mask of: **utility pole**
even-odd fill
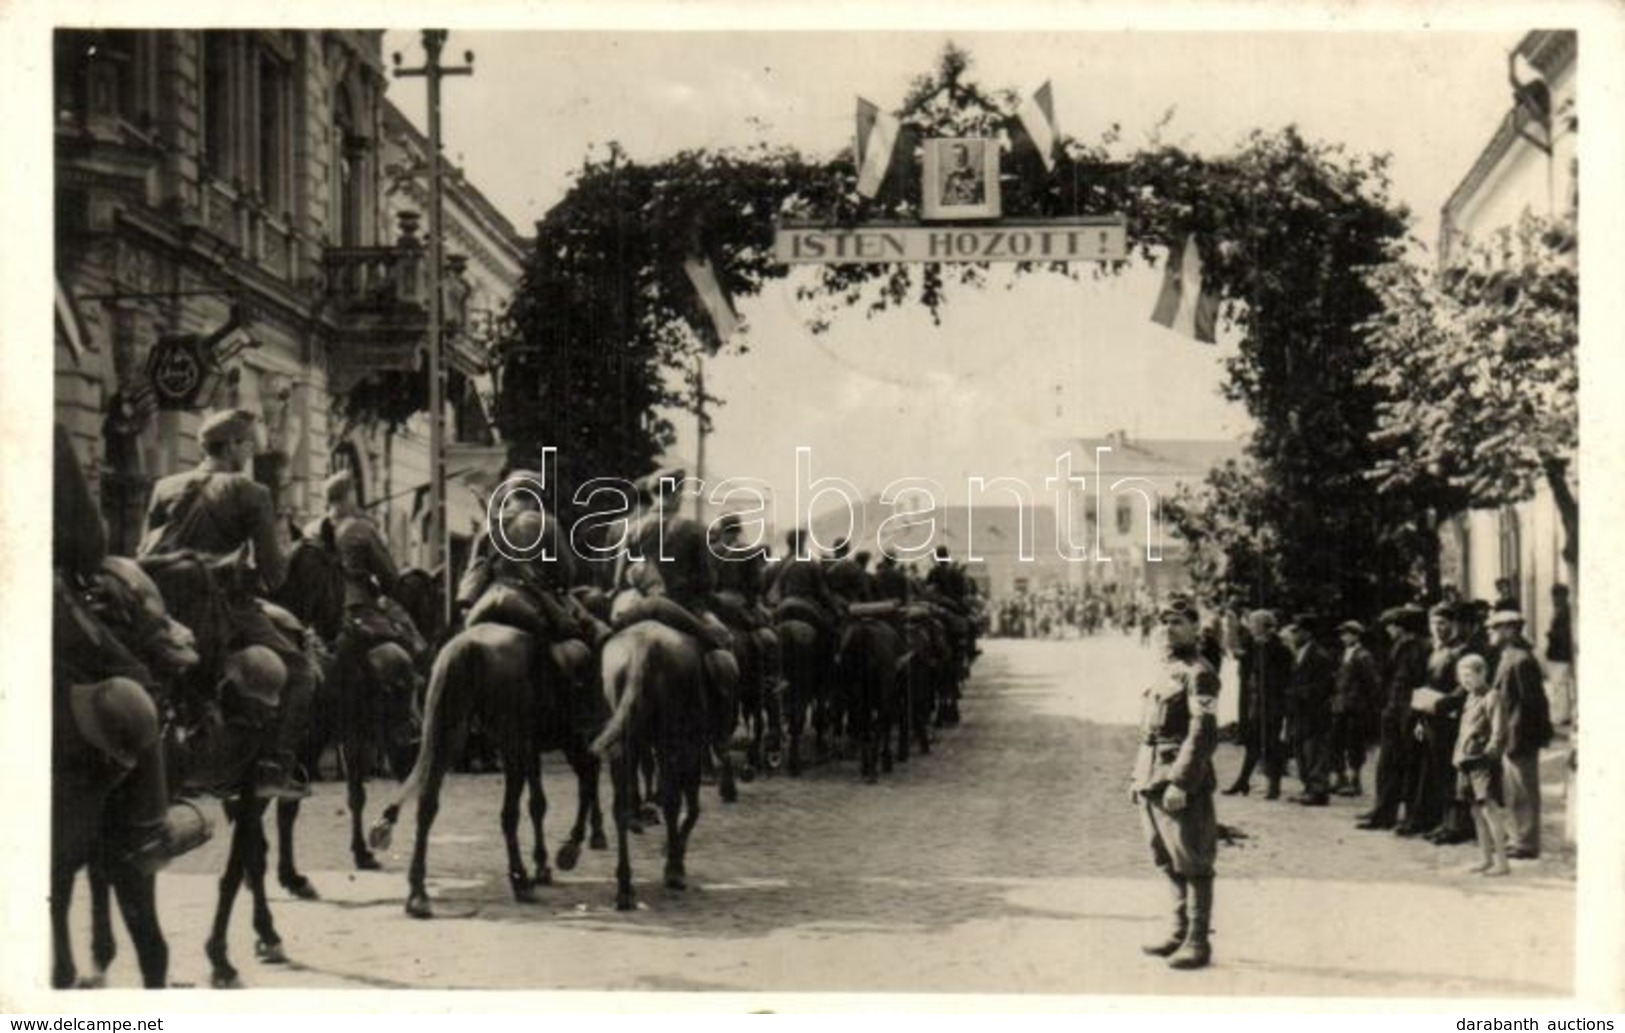
[[[696,411],[697,427],[697,438],[695,479],[701,489],[696,494],[694,504],[696,521],[703,525],[706,521],[705,508],[705,494],[709,487],[706,481],[706,448],[707,438],[704,373],[705,369],[704,356],[696,353],[695,360],[695,372],[697,399]]]
[[[443,231],[443,182],[441,116],[441,79],[446,76],[472,74],[473,52],[464,52],[464,66],[446,67],[439,60],[448,35],[448,30],[422,30],[422,42],[427,58],[422,68],[402,69],[400,53],[393,54],[396,78],[424,77],[427,83],[428,105],[430,224],[428,360],[429,364],[431,429],[430,464],[431,521],[429,563],[442,569],[442,619],[450,625],[455,592],[449,547],[449,531],[446,515],[445,438],[445,368],[443,335],[444,325],[442,287],[444,254]]]

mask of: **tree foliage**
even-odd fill
[[[1566,527],[1565,555],[1571,564],[1577,562],[1578,500],[1570,470],[1578,441],[1578,284],[1572,223],[1524,216],[1518,225],[1498,231],[1489,241],[1463,241],[1445,270],[1434,272],[1396,258],[1371,270],[1370,281],[1383,306],[1367,325],[1376,355],[1365,380],[1381,392],[1376,439],[1386,453],[1371,471],[1379,490],[1388,493],[1413,491],[1422,484],[1447,497],[1455,509],[1506,505],[1530,499],[1541,482],[1552,488]]]
[[[1407,217],[1389,198],[1385,157],[1359,157],[1304,139],[1294,128],[1252,133],[1227,156],[1203,156],[1156,139],[1123,161],[1110,159],[1118,129],[1092,143],[1064,137],[1049,172],[1013,117],[1021,98],[1011,90],[986,90],[969,79],[970,55],[950,46],[933,71],[916,79],[899,111],[900,143],[889,174],[873,200],[856,194],[857,167],[850,152],[822,161],[763,144],[746,151],[685,151],[661,162],[633,162],[617,147],[583,166],[573,189],[539,226],[538,244],[510,313],[499,426],[519,446],[560,445],[566,487],[588,476],[640,474],[674,436],[671,425],[650,418],[654,406],[695,408],[697,392],[663,387],[662,372],[687,370],[700,341],[688,328],[697,313],[681,260],[696,248],[710,255],[725,288],[739,298],[788,271],[771,260],[774,219],[817,220],[829,225],[918,218],[921,142],[934,136],[996,136],[1004,149],[1003,210],[1009,218],[1123,214],[1133,257],[1154,261],[1162,249],[1195,234],[1202,251],[1205,280],[1223,293],[1225,324],[1240,332],[1240,354],[1229,364],[1225,393],[1244,404],[1257,422],[1246,474],[1217,474],[1205,517],[1196,498],[1179,508],[1232,562],[1242,555],[1228,531],[1243,508],[1268,556],[1251,571],[1209,572],[1254,595],[1265,583],[1272,602],[1366,611],[1402,591],[1426,535],[1405,531],[1423,505],[1398,495],[1378,496],[1364,474],[1380,458],[1372,441],[1381,389],[1361,378],[1373,355],[1362,326],[1381,304],[1362,271],[1385,260]],[[797,289],[814,332],[855,308],[868,315],[914,303],[937,315],[952,291],[985,283],[986,265],[824,265]],[[1112,275],[1128,263],[1027,263],[1011,266],[1015,274]]]

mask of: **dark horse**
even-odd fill
[[[397,633],[395,641],[379,642],[365,652],[363,676],[352,685],[339,675],[333,654],[344,620],[344,574],[335,554],[316,539],[307,537],[296,542],[289,556],[287,575],[275,599],[318,634],[324,648],[320,694],[312,713],[312,725],[305,752],[305,766],[314,774],[327,745],[337,748],[346,785],[351,824],[351,852],[357,870],[374,870],[381,867],[367,845],[364,834],[365,782],[381,759],[388,759],[395,774],[404,773],[410,763],[414,708],[419,687],[416,665],[428,663],[429,647],[413,618],[387,601]],[[300,808],[300,801],[278,801],[278,880],[289,892],[310,900],[318,895],[308,879],[297,871],[293,832]]]
[[[224,813],[233,830],[226,870],[221,877],[216,912],[205,952],[211,964],[211,984],[218,989],[242,986],[238,972],[228,959],[227,934],[236,896],[246,878],[252,896],[257,958],[270,965],[288,961],[269,908],[264,886],[269,846],[264,833],[263,817],[269,802],[256,794],[252,774],[257,753],[235,758],[235,773],[223,783],[203,788],[222,798]],[[183,724],[206,724],[199,714],[209,711],[218,681],[227,680],[231,662],[226,643],[227,631],[222,621],[223,607],[212,567],[204,560],[189,553],[147,558],[141,564],[176,611],[177,618],[196,633],[203,662],[175,695]],[[286,637],[309,655],[316,653],[312,633],[286,610],[262,602],[261,606]],[[186,776],[186,764],[178,758],[170,771]]]
[[[542,685],[533,684],[533,650],[539,646],[530,634],[498,623],[478,623],[454,635],[439,652],[431,669],[424,709],[424,730],[416,761],[398,793],[371,829],[370,840],[373,849],[387,848],[403,804],[417,797],[417,821],[406,911],[412,917],[429,918],[434,913],[425,886],[428,839],[439,808],[440,790],[452,758],[460,751],[476,713],[495,734],[505,778],[501,824],[508,855],[510,887],[517,901],[534,901],[534,887],[553,881],[542,829],[547,803],[541,787],[540,756],[543,746],[556,736],[557,723],[569,703],[559,690],[564,677],[557,663],[550,659]],[[572,867],[595,805],[598,764],[574,738],[566,737],[567,754],[578,776],[581,800],[568,846],[560,849],[560,867]],[[526,871],[518,836],[520,794],[527,787],[534,844],[535,877]]]
[[[783,711],[787,735],[788,771],[791,776],[799,776],[803,769],[801,744],[807,723],[811,722],[815,730],[820,758],[824,754],[826,733],[829,721],[827,690],[829,680],[826,663],[828,651],[833,650],[833,643],[825,642],[816,623],[796,617],[792,609],[782,605],[776,628],[782,656],[782,674],[787,683]]]
[[[877,753],[879,767],[889,774],[894,766],[889,731],[897,716],[896,709],[898,668],[905,652],[902,636],[887,621],[872,617],[852,618],[842,631],[836,660],[837,682],[840,686],[852,733],[859,743],[861,777],[871,783],[877,780]]]
[[[701,767],[713,731],[707,727],[705,693],[700,648],[693,638],[655,621],[643,619],[620,629],[604,643],[601,661],[604,695],[613,715],[592,747],[594,754],[611,759],[618,852],[616,907],[622,911],[633,908],[634,896],[628,837],[635,822],[635,764],[649,750],[657,760],[659,784],[657,796],[667,833],[664,881],[669,890],[686,889],[686,854],[689,836],[700,815]]]
[[[124,859],[124,830],[119,818],[128,806],[123,775],[80,734],[67,696],[74,691],[97,692],[101,685],[69,686],[60,656],[53,683],[51,887],[50,898],[54,958],[52,984],[59,989],[75,985],[77,977],[67,920],[75,877],[79,868],[88,867],[94,901],[100,885],[101,919],[94,923],[92,942],[93,973],[78,985],[100,986],[116,952],[106,902],[109,885],[117,890],[120,908],[137,954],[145,987],[158,989],[167,985],[168,949],[157,916],[155,878]],[[72,613],[72,607],[86,604],[60,597],[55,621],[86,619],[95,623],[91,640],[75,647],[94,647],[97,633],[112,636],[108,643],[162,677],[182,674],[200,662],[192,633],[169,616],[157,588],[132,561],[113,557],[104,560],[88,599],[89,612]],[[78,657],[80,663],[110,662],[117,668],[120,657],[98,653],[96,658]],[[59,631],[59,641],[74,641]],[[120,670],[110,670],[110,676],[125,676]]]

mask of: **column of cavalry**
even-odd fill
[[[713,773],[723,802],[736,801],[735,748],[744,754],[736,781],[854,755],[865,782],[931,746],[932,729],[958,724],[960,691],[975,656],[976,612],[963,570],[940,553],[925,578],[883,556],[871,572],[866,554],[812,557],[794,532],[777,562],[741,547],[739,521],[725,516],[709,529],[678,513],[671,470],[645,477],[627,529],[632,547],[615,564],[572,562],[555,519],[519,492],[495,516],[507,542],[543,542],[553,560],[516,556],[478,539],[448,627],[432,572],[397,569],[344,474],[324,484],[328,513],[279,547],[269,494],[244,472],[252,454],[252,416],[225,412],[204,421],[202,465],[159,482],[137,558],[107,555],[104,530],[65,432],[58,428],[53,560],[52,981],[57,987],[101,985],[115,952],[110,907],[116,899],[148,988],[168,984],[168,951],[159,920],[157,871],[214,834],[201,799],[220,799],[231,838],[206,954],[214,987],[242,985],[225,947],[234,900],[246,881],[260,962],[287,961],[265,893],[270,846],[262,819],[275,802],[279,882],[294,896],[319,896],[295,863],[294,834],[306,778],[332,750],[347,784],[352,855],[357,869],[375,868],[404,807],[417,803],[406,912],[427,919],[427,847],[444,780],[477,736],[499,757],[504,779],[501,819],[513,896],[527,902],[553,878],[543,834],[542,753],[560,750],[576,775],[578,811],[555,862],[571,870],[585,845],[606,850],[598,786],[608,768],[617,841],[617,908],[635,906],[628,834],[665,826],[665,887],[680,892],[704,774]],[[78,871],[87,871],[91,896],[91,971],[79,974],[66,921]],[[364,836],[365,780],[385,770],[404,780]],[[518,839],[520,799],[526,791],[535,849],[528,869]]]

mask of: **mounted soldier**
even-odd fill
[[[211,748],[197,758],[206,784],[219,784],[226,773],[215,769],[259,754],[253,778],[259,796],[298,799],[310,794],[296,759],[305,735],[316,675],[312,661],[273,620],[261,597],[277,589],[285,578],[287,558],[278,542],[271,492],[244,472],[255,451],[254,414],[239,410],[214,413],[204,419],[198,434],[206,456],[195,470],[169,475],[155,485],[139,556],[146,562],[192,554],[208,567],[219,595],[218,618],[224,624],[224,647],[238,676],[230,681],[237,688],[234,711]],[[268,757],[260,746],[270,746]]]
[[[617,630],[642,620],[654,620],[696,639],[704,652],[703,663],[707,703],[732,700],[739,678],[739,667],[732,653],[732,634],[712,609],[712,594],[716,586],[716,573],[705,529],[698,521],[682,516],[677,505],[677,485],[685,478],[683,469],[659,470],[637,483],[639,508],[630,519],[625,549],[617,562],[610,622]]]
[[[573,710],[596,709],[596,695],[585,688],[592,681],[591,662],[594,649],[609,633],[568,595],[576,576],[556,519],[542,508],[539,496],[533,490],[508,490],[494,522],[480,535],[458,593],[457,607],[465,613],[465,627],[485,622],[502,624],[527,632],[549,648],[534,650],[535,677],[542,678],[549,660],[567,675]],[[521,489],[527,484],[542,485],[541,475],[527,470],[514,470],[503,483]]]

